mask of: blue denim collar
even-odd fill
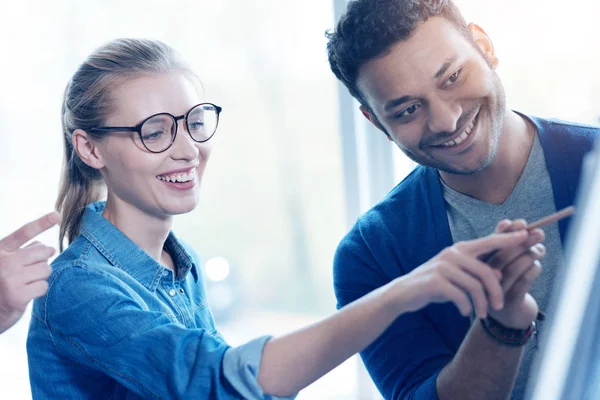
[[[85,209],[80,232],[112,265],[121,269],[129,274],[141,284],[150,290],[155,291],[163,276],[172,276],[172,271],[162,265],[131,240],[102,215],[106,203],[102,201],[90,204]],[[173,281],[183,281],[193,265],[192,257],[179,242],[173,233],[169,232],[164,248],[171,256],[176,267],[177,274]]]

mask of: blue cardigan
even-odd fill
[[[442,190],[436,169],[419,166],[378,204],[359,218],[351,230],[338,245],[334,261],[334,286],[339,308],[407,273],[424,263],[453,243],[446,213]],[[470,327],[470,319],[462,316],[452,303],[430,305],[419,311],[402,315],[389,327],[387,331],[360,354],[373,380],[386,399],[437,399],[436,378],[445,365],[452,360]],[[556,208],[559,209],[574,204],[583,156],[592,148],[594,139],[600,132],[598,128],[552,120],[529,117],[538,130],[552,184]],[[561,239],[564,243],[568,221],[562,220],[559,225]]]

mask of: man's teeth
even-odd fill
[[[195,168],[190,171],[184,173],[180,173],[169,175],[161,175],[157,176],[159,180],[170,182],[179,182],[179,183],[193,180],[195,177],[195,173],[196,169]]]
[[[460,136],[455,139],[441,144],[441,146],[447,147],[457,145],[461,143],[465,140],[466,140],[469,135],[473,129],[474,128],[475,120],[473,120],[467,127]]]

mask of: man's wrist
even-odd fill
[[[526,329],[516,329],[507,327],[495,319],[489,316],[484,319],[479,319],[484,330],[491,338],[500,343],[505,345],[519,347],[524,346],[535,333],[536,331],[536,325],[534,320]]]
[[[503,326],[511,329],[520,330],[524,330],[530,327],[532,321],[535,320],[535,316],[530,315],[530,313],[519,313],[512,311],[502,310],[498,312],[488,312],[488,316]]]

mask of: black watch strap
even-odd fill
[[[484,319],[480,319],[483,328],[493,339],[500,343],[511,346],[520,347],[525,345],[536,330],[536,324],[534,320],[529,327],[525,329],[515,329],[507,327],[491,317],[489,316]]]

